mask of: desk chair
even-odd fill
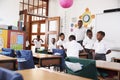
[[[15,57],[16,56],[15,53],[14,49],[8,48],[2,48],[2,52],[1,53],[6,56]]]
[[[66,66],[66,73],[75,75],[84,77],[89,78],[93,80],[99,80],[97,79],[97,75],[96,62],[94,60],[86,59],[79,58],[71,57],[67,57],[65,60],[69,62],[75,63],[79,63],[83,65],[82,68],[82,70],[76,71],[75,72],[68,68],[68,66]]]
[[[62,61],[60,62],[62,62],[60,67],[60,71],[63,71],[65,68],[65,60],[64,59],[66,56],[65,50],[59,49],[53,49],[53,55],[58,55],[62,56]]]
[[[3,68],[0,68],[0,80],[23,80],[22,76],[20,74],[13,71],[8,70]]]
[[[33,59],[32,51],[30,50],[19,50],[21,51],[16,51],[16,53],[18,60],[17,59],[18,63],[18,70],[27,69],[35,68],[34,64]]]

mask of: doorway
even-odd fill
[[[33,39],[37,37],[37,35],[40,35],[40,38],[44,41],[42,45],[40,46],[42,46],[41,49],[46,49],[47,50],[48,49],[48,45],[50,44],[52,38],[55,38],[57,42],[58,38],[58,37],[60,30],[60,17],[52,17],[50,18],[46,18],[46,20],[34,21],[32,21],[31,28],[31,35],[28,37],[32,38],[30,39],[31,43],[30,47],[31,45],[31,49],[34,53],[35,51],[35,47],[33,43],[32,42]]]
[[[39,21],[32,21],[31,28],[31,36],[30,34],[31,40],[31,50],[34,51],[35,49],[35,47],[33,43],[32,42],[33,39],[37,37],[38,34],[43,41],[44,41],[41,48],[45,49],[45,28],[46,30],[45,24],[45,20],[41,20]]]

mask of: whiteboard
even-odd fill
[[[107,43],[109,47],[113,50],[120,50],[120,12],[114,12],[110,13],[106,13],[98,14],[97,13],[96,18],[95,22],[96,20],[95,24],[96,30],[95,28],[96,32],[99,31],[104,31],[105,33],[106,34],[104,39]]]

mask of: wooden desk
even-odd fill
[[[112,60],[114,62],[118,62],[119,61],[120,63],[120,57],[113,57]]]
[[[86,53],[79,53],[79,58],[83,58],[87,59],[88,58],[88,54]]]
[[[62,73],[51,71],[47,69],[43,69],[42,67],[42,69],[38,68],[36,69],[30,69],[26,70],[16,71],[21,74],[22,74],[22,75],[24,79],[25,80],[92,80],[90,79],[89,79],[81,77],[68,74]]]
[[[118,72],[118,76],[119,80],[120,80],[120,63],[110,62],[98,60],[96,60],[96,67],[99,68],[109,70]]]
[[[7,57],[9,56],[0,55],[0,64],[3,63],[13,63],[13,69],[16,70],[16,64],[17,58]]]
[[[58,56],[46,54],[35,53],[34,52],[33,57],[40,60],[38,60],[40,66],[43,67],[48,67],[53,65],[53,66],[57,65],[60,66],[61,64],[61,56]]]

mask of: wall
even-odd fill
[[[19,19],[19,0],[0,0],[0,26],[1,24],[4,25],[12,25],[17,26],[17,22]]]
[[[67,37],[70,33],[70,28],[69,30],[71,21],[72,18],[77,18],[76,22],[74,23],[77,23],[77,19],[78,21],[80,14],[81,16],[84,11],[85,13],[85,9],[88,8],[89,8],[92,14],[96,14],[104,12],[102,11],[106,9],[117,8],[119,4],[118,5],[118,1],[119,1],[120,4],[120,1],[119,0],[92,0],[93,1],[89,0],[85,1],[87,0],[74,0],[74,3],[72,7],[68,9],[63,9],[59,4],[59,0],[50,0],[49,9],[49,17],[56,16],[60,16],[61,18],[61,32],[64,32],[66,35]],[[94,26],[95,22],[94,19],[93,22],[88,26]]]
[[[120,9],[120,0],[118,0],[118,6]]]
[[[60,4],[59,6],[59,0],[50,0],[49,9],[49,17],[58,16],[62,17],[61,18],[61,32],[64,32],[66,36],[66,41],[67,39],[70,34],[70,27],[71,19],[73,18],[77,18],[76,22],[74,23],[77,23],[77,19],[78,21],[80,14],[81,16],[83,12],[84,13],[86,8],[90,8],[88,9],[90,10],[92,14],[96,14],[103,13],[103,10],[109,9],[116,8],[120,7],[120,0],[74,0],[74,3],[72,7],[68,9],[65,9],[61,8]],[[94,26],[95,28],[95,20],[93,20],[91,24],[90,23],[89,28],[90,26]],[[112,53],[109,55],[107,55],[109,60],[110,60],[110,57],[115,56],[117,56]]]

